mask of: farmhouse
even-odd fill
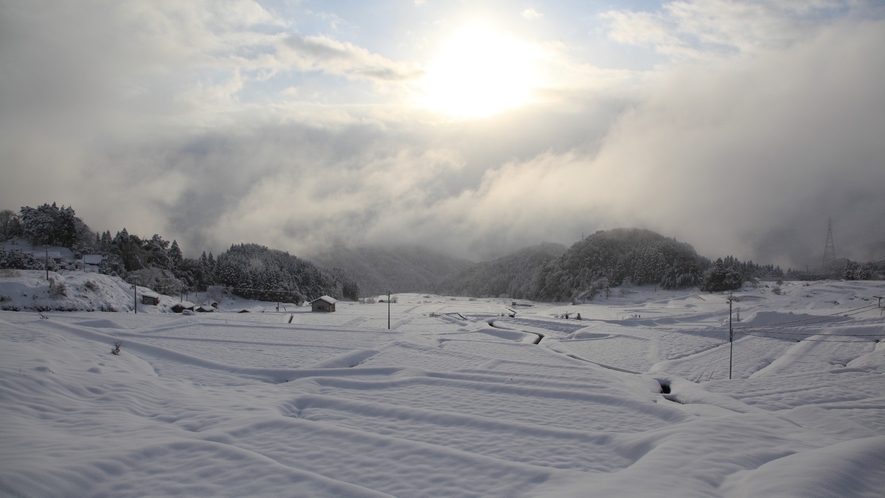
[[[335,307],[337,301],[333,298],[324,295],[310,302],[313,312],[319,312],[317,311],[328,312],[333,312],[337,309]]]

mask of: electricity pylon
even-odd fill
[[[834,263],[836,259],[832,231],[832,220],[828,218],[828,229],[826,242],[823,257],[822,265],[825,270],[827,268]]]

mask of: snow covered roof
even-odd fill
[[[159,294],[151,290],[146,290],[142,291],[142,293],[143,297],[144,296],[155,298],[159,298],[160,296]]]
[[[338,301],[333,298],[325,295],[322,296],[310,302],[311,305],[315,302],[319,301],[323,301],[329,304],[334,304]]]
[[[102,260],[103,259],[101,255],[89,254],[91,255],[84,255],[83,260],[84,264],[97,265],[101,264]]]

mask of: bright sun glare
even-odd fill
[[[538,70],[536,61],[539,49],[534,45],[500,33],[489,27],[478,23],[473,23],[462,28],[444,44],[440,53],[428,66],[422,84],[424,106],[457,117],[467,118],[486,117],[529,102],[532,88],[536,85]]]

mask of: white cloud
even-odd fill
[[[813,34],[835,20],[848,16],[882,15],[883,7],[862,1],[839,0],[797,1],[768,0],[746,1],[715,0],[673,1],[663,4],[661,10],[652,12],[608,11],[601,15],[609,24],[609,37],[621,43],[653,46],[660,53],[678,57],[707,58],[729,54],[751,54],[770,49],[782,49]]]
[[[531,20],[542,18],[544,15],[533,8],[525,8],[521,14],[523,18]]]
[[[398,63],[347,42],[343,42],[324,36],[308,36],[292,35],[285,40],[285,45],[292,49],[291,60],[286,60],[301,70],[317,70],[353,78],[380,81],[401,81],[414,79],[421,76],[422,71],[408,64]]]

